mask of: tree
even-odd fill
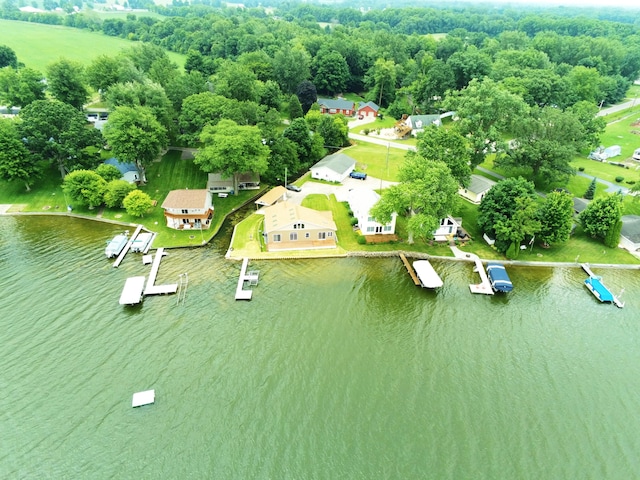
[[[313,104],[317,101],[317,92],[316,87],[311,81],[305,80],[299,84],[296,91],[296,95],[301,105],[304,116],[305,116]]]
[[[292,94],[289,99],[289,117],[292,121],[298,118],[303,117],[303,111],[302,107],[298,98],[295,94]]]
[[[283,136],[293,142],[296,148],[298,158],[302,168],[307,167],[319,159],[314,152],[313,138],[311,134],[307,123],[304,118],[295,118],[283,132]]]
[[[442,128],[432,125],[427,128],[418,135],[417,150],[418,154],[427,159],[441,161],[445,163],[450,169],[453,176],[460,186],[468,186],[471,176],[471,170],[469,166],[470,160],[470,155],[464,138],[454,130]]]
[[[536,206],[535,201],[532,197],[522,196],[514,199],[515,210],[512,212],[511,216],[498,219],[494,226],[496,237],[496,245],[499,239],[501,243],[510,245],[507,250],[509,258],[517,258],[520,248],[521,242],[528,236],[532,236],[536,234],[540,228],[540,222],[536,215]]]
[[[473,79],[466,88],[460,91],[450,93],[444,101],[444,108],[454,111],[460,119],[455,126],[461,134],[469,139],[471,151],[471,170],[484,161],[485,155],[494,151],[498,153],[505,150],[505,144],[501,135],[512,131],[513,127],[523,116],[527,111],[528,107],[522,98],[505,90],[493,80],[487,79],[480,81]]]
[[[127,194],[122,203],[129,215],[136,217],[143,217],[145,213],[147,213],[154,203],[148,194],[136,189]]]
[[[567,109],[567,111],[573,114],[578,120],[584,131],[584,142],[579,148],[592,147],[596,147],[600,145],[600,137],[606,128],[606,120],[601,116],[597,116],[598,108],[595,104],[584,101],[579,101]]]
[[[467,86],[472,79],[481,79],[490,73],[491,69],[491,58],[487,55],[479,50],[474,46],[469,46],[466,50],[455,52],[447,61],[454,74],[457,89],[461,89]]]
[[[285,93],[290,94],[295,92],[297,86],[304,80],[308,80],[310,75],[309,64],[310,66],[310,57],[308,53],[304,48],[296,46],[292,48],[287,45],[276,53],[273,59],[273,66],[274,78],[280,86],[281,90]]]
[[[15,51],[9,47],[5,45],[0,45],[0,68],[6,67],[10,67],[14,69],[18,69],[18,60]]]
[[[269,147],[263,144],[262,136],[258,127],[254,126],[239,125],[231,120],[223,119],[214,126],[205,126],[200,137],[203,143],[203,147],[196,154],[194,162],[205,172],[218,172],[227,177],[233,177],[234,191],[238,195],[238,176],[243,173],[248,172],[263,174],[268,168]]]
[[[536,234],[545,247],[553,243],[562,243],[569,239],[573,225],[573,203],[571,195],[564,192],[555,191],[548,194],[540,208],[537,215],[540,222],[540,231]]]
[[[115,156],[123,163],[135,163],[139,173],[139,178],[144,178],[144,171],[158,156],[167,145],[167,133],[165,127],[160,124],[148,107],[130,107],[122,106],[116,108],[110,115],[104,130],[104,137],[110,145]]]
[[[322,115],[315,133],[321,135],[324,141],[323,145],[330,148],[337,148],[349,145],[348,130],[348,122],[344,116],[340,115]]]
[[[100,55],[93,60],[86,69],[85,73],[88,84],[97,91],[104,95],[109,88],[116,83],[124,83],[136,81],[141,83],[144,79],[144,74],[137,69],[132,61],[129,57],[122,55],[115,57],[104,55]]]
[[[495,245],[499,252],[506,252],[512,241],[504,227],[512,225],[505,223],[515,215],[518,208],[517,198],[524,198],[519,207],[529,207],[531,201],[535,201],[535,192],[533,183],[528,181],[521,177],[512,178],[502,180],[492,187],[484,196],[478,208],[478,225],[482,232],[488,235],[496,240]],[[496,226],[501,221],[502,234],[498,236]],[[529,220],[531,211],[528,211],[525,220]]]
[[[514,125],[515,138],[512,144],[512,148],[507,155],[501,156],[495,160],[495,165],[507,169],[518,170],[527,169],[531,174],[535,185],[548,185],[554,183],[566,183],[570,176],[574,174],[574,170],[570,163],[585,143],[585,132],[578,118],[570,112],[564,112],[556,108],[550,107],[539,108],[535,106],[529,114]]]
[[[612,248],[616,248],[620,241],[620,237],[623,224],[622,220],[618,220],[610,227],[605,236],[604,243],[606,247]]]
[[[390,222],[393,212],[409,216],[407,227],[409,233],[408,242],[413,244],[415,235],[426,238],[432,238],[434,232],[437,228],[442,218],[451,213],[456,204],[458,186],[449,169],[443,162],[428,160],[413,152],[409,152],[399,172],[400,183],[384,190],[380,199],[371,211],[372,216],[381,223]]]
[[[452,68],[441,60],[437,59],[430,63],[424,75],[420,76],[411,86],[410,89],[416,104],[423,107],[425,112],[433,110],[434,106],[444,97],[447,90],[455,88],[455,77]]]
[[[250,69],[232,61],[226,61],[219,67],[217,72],[213,77],[214,89],[216,94],[235,99],[239,101],[258,101],[257,79],[254,73]]]
[[[23,68],[16,70],[10,67],[6,67],[0,70],[0,103],[9,106],[18,106],[25,107],[36,100],[43,100],[45,97],[45,85],[43,75],[39,72],[30,68]]]
[[[49,65],[47,69],[47,83],[49,90],[56,99],[68,104],[79,110],[81,110],[89,95],[85,83],[84,67],[79,63],[63,58]]]
[[[312,69],[314,73],[314,83],[317,89],[322,92],[332,96],[345,91],[349,80],[349,69],[345,59],[340,53],[334,50],[321,49],[317,54],[312,63]]]
[[[120,179],[122,175],[118,168],[111,164],[101,163],[94,171],[103,178],[107,183],[113,180]]]
[[[262,178],[267,182],[272,184],[276,184],[280,182],[284,182],[285,173],[292,176],[301,170],[295,143],[281,135],[267,141],[270,151],[270,155],[268,160],[269,166],[268,170]]]
[[[386,60],[379,58],[371,68],[368,73],[365,81],[370,91],[368,95],[381,107],[391,105],[395,96],[395,90],[397,77],[396,64],[391,60]]]
[[[580,215],[579,219],[586,233],[595,238],[605,239],[610,229],[621,219],[622,213],[622,196],[618,194],[614,194],[596,199],[591,202]]]
[[[68,171],[75,169],[92,169],[100,162],[97,153],[102,143],[100,131],[88,125],[84,114],[68,104],[55,100],[36,100],[21,110],[20,115],[21,121],[18,125],[19,136],[23,139],[28,150],[39,160],[53,161],[57,166],[63,179]]]
[[[30,187],[36,179],[42,176],[44,166],[33,157],[25,146],[24,142],[20,138],[19,134],[14,121],[7,119],[0,119],[0,178],[10,181],[19,181],[24,183],[27,191],[31,191]]]
[[[596,178],[594,177],[590,183],[583,197],[588,200],[593,200],[596,190]]]
[[[136,189],[135,185],[123,179],[113,179],[107,183],[104,195],[104,202],[107,207],[114,208],[123,206],[123,200],[130,192]]]
[[[72,199],[92,209],[102,204],[107,183],[103,178],[94,171],[90,170],[75,170],[66,175],[63,181],[63,191]]]

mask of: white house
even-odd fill
[[[440,115],[410,115],[405,121],[406,125],[411,128],[411,135],[414,136],[418,133],[422,132],[425,128],[431,125],[442,126]]]
[[[365,188],[355,188],[350,190],[347,199],[349,206],[358,222],[358,225],[363,235],[390,234],[395,234],[396,219],[397,215],[394,211],[390,222],[386,224],[382,224],[378,222],[371,216],[370,211],[373,206],[378,202],[381,196],[373,190]]]
[[[343,153],[337,153],[325,157],[310,168],[311,172],[311,177],[315,179],[323,180],[340,183],[354,170],[356,164],[356,160]]]
[[[462,219],[458,218],[454,218],[450,216],[448,216],[440,220],[440,225],[434,233],[433,236],[434,240],[440,242],[446,242],[457,235],[458,231],[462,226]]]
[[[173,190],[169,192],[162,205],[165,212],[164,214],[169,228],[178,229],[206,229],[210,227],[211,221],[214,211],[210,191],[203,189],[184,189],[180,190]]]
[[[479,175],[472,174],[469,186],[460,188],[458,192],[461,196],[475,204],[479,204],[484,196],[484,195],[497,183],[487,178]]]

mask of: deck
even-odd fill
[[[475,266],[474,271],[478,272],[480,276],[481,280],[481,284],[469,284],[470,292],[479,294],[492,295],[494,294],[492,287],[481,260],[478,258],[474,258]]]
[[[143,298],[143,292],[145,281],[145,276],[137,276],[135,277],[131,277],[126,280],[124,287],[119,300],[120,305],[133,305],[137,304],[141,302]]]
[[[250,286],[254,286],[258,284],[259,278],[259,271],[251,271],[247,272],[248,262],[249,258],[244,258],[243,261],[239,278],[235,294],[235,300],[251,300],[253,291],[243,289],[246,281]]]
[[[410,263],[407,259],[405,255],[401,252],[399,255],[413,281],[416,286],[420,286],[422,285],[414,269]]]
[[[172,294],[177,292],[178,284],[155,285],[156,278],[159,270],[161,260],[164,255],[164,248],[158,248],[156,252],[149,276],[144,291],[144,295]]]

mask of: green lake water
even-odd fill
[[[0,479],[72,478],[403,479],[627,479],[640,478],[640,271],[597,270],[616,294],[624,287],[625,309],[599,304],[583,285],[584,272],[576,268],[508,268],[515,290],[506,296],[471,295],[467,286],[479,280],[469,263],[433,262],[446,284],[436,294],[414,286],[398,258],[361,258],[250,262],[250,268],[261,271],[252,302],[236,302],[233,297],[241,264],[223,259],[229,234],[203,249],[172,249],[162,263],[157,283],[173,283],[186,271],[190,280],[184,305],[176,305],[176,296],[147,297],[139,307],[122,307],[117,303],[126,277],[149,274],[139,255],[129,254],[118,270],[103,255],[105,243],[122,228],[90,221],[53,217],[1,217],[0,230]],[[156,390],[156,404],[131,409],[132,393],[149,389]]]

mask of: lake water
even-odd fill
[[[184,305],[176,305],[176,296],[147,297],[141,307],[122,307],[117,303],[126,277],[149,273],[137,254],[129,254],[118,270],[104,256],[104,245],[121,228],[95,222],[53,217],[0,217],[0,478],[75,478],[474,479],[640,478],[640,295],[640,272],[603,270],[604,281],[617,293],[624,287],[625,309],[599,304],[584,287],[581,269],[508,268],[516,289],[506,296],[470,295],[467,284],[479,281],[470,263],[433,262],[446,284],[437,294],[414,286],[398,258],[363,258],[250,262],[250,268],[261,272],[252,302],[236,302],[233,297],[241,264],[223,259],[229,232],[205,249],[172,249],[162,263],[157,283],[174,283],[182,272],[188,273],[189,285]],[[156,404],[135,409],[130,407],[133,392],[154,388]]]

